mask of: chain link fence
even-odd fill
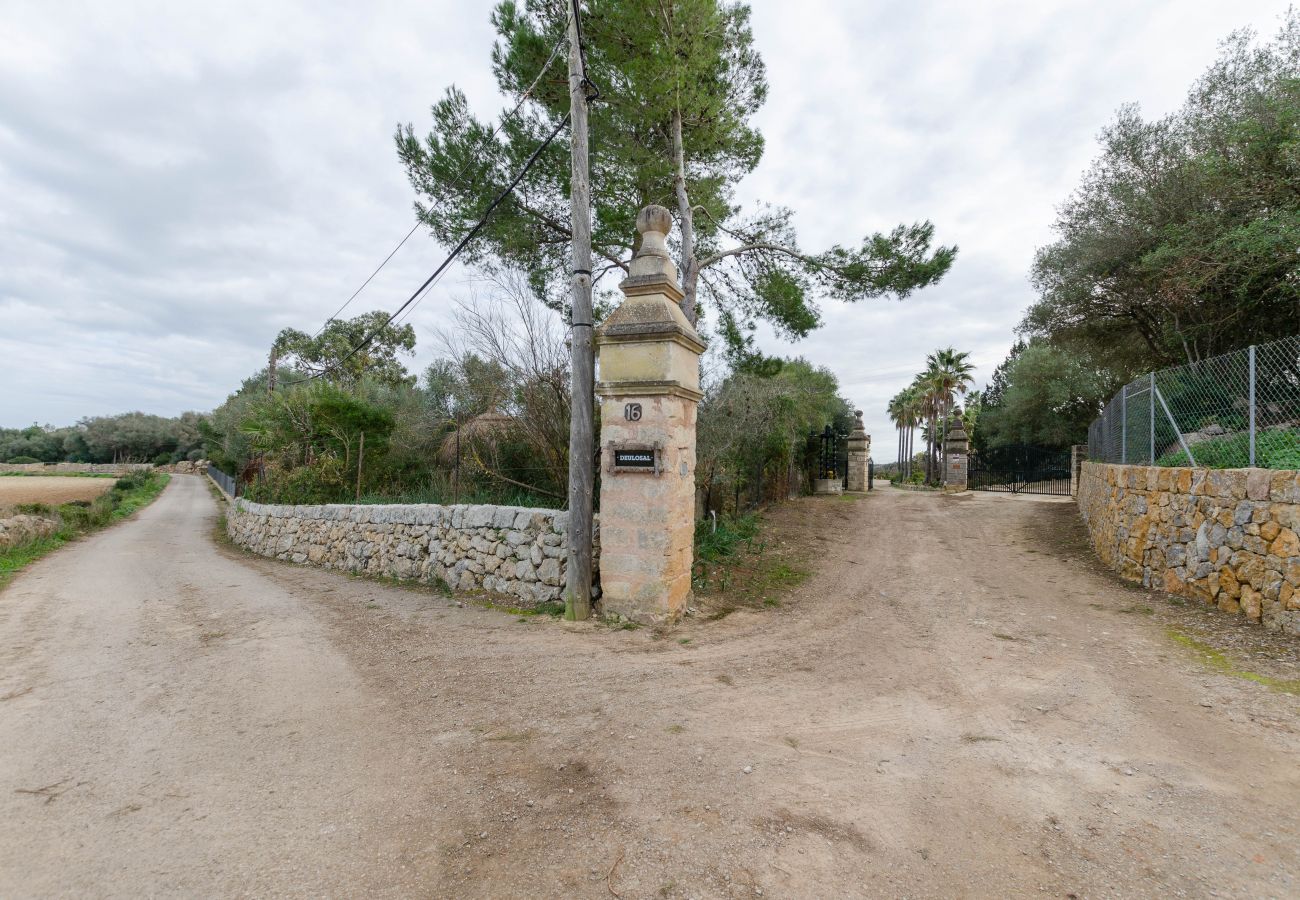
[[[1097,461],[1126,464],[1220,468],[1261,467],[1279,469],[1300,469],[1300,337],[1293,337],[1142,376],[1125,386],[1105,407],[1102,414],[1089,428],[1089,458]]]

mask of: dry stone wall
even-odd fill
[[[426,582],[443,582],[460,592],[480,591],[508,596],[527,605],[563,600],[567,549],[567,513],[553,510],[483,505],[341,505],[295,506],[258,504],[242,499],[230,502],[226,529],[234,542],[261,555],[282,560],[371,575]],[[594,553],[598,574],[599,546]]]
[[[1165,467],[1131,466],[1084,462],[1079,481],[1078,504],[1098,556],[1126,578],[1150,587],[1217,605],[1220,609],[1277,630],[1300,635],[1300,472],[1257,469],[1217,470]]]
[[[136,471],[154,469],[151,463],[122,463],[104,464],[59,462],[61,463],[0,463],[0,473],[18,473],[54,475],[71,474],[106,474],[123,475]]]

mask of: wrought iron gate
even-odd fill
[[[822,432],[812,432],[809,437],[810,447],[815,447],[816,459],[816,467],[813,477],[820,479],[838,478],[847,489],[848,459],[847,435],[836,432],[832,425],[827,425]]]
[[[1026,445],[1013,445],[979,452],[972,452],[969,458],[968,487],[973,490],[1066,496],[1071,494],[1070,451]]]

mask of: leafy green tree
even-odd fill
[[[737,498],[742,490],[750,490],[755,500],[764,488],[776,499],[785,499],[792,476],[798,472],[810,432],[819,432],[828,424],[841,433],[846,433],[853,422],[850,406],[838,393],[838,381],[828,369],[815,367],[802,358],[786,360],[777,374],[766,378],[742,370],[707,388],[698,413],[696,478],[707,508],[720,509],[729,498]]]
[[[465,422],[484,413],[502,410],[511,398],[512,392],[510,373],[498,362],[471,352],[458,359],[440,359],[431,364],[424,372],[424,388],[434,409],[447,421]]]
[[[370,401],[358,393],[324,381],[316,381],[294,389],[263,394],[254,400],[240,429],[251,438],[251,450],[262,458],[262,478],[249,492],[258,499],[296,503],[335,502],[347,498],[354,488],[363,452],[382,459],[395,424],[393,414],[382,405]],[[362,467],[363,481],[367,471]]]
[[[170,455],[179,444],[175,420],[138,412],[87,418],[77,423],[92,461],[99,462],[132,461],[148,462],[163,454]]]
[[[1031,341],[999,368],[1006,374],[998,405],[985,405],[979,414],[982,447],[991,448],[1022,443],[1061,447],[1086,441],[1089,424],[1096,418],[1105,402],[1121,386],[1106,369],[1072,351],[1060,349],[1042,341]]]
[[[850,301],[888,295],[900,297],[939,280],[951,266],[956,248],[932,248],[933,226],[927,221],[868,236],[858,244],[811,252],[799,248],[789,209],[764,206],[744,211],[735,201],[736,188],[761,160],[764,140],[750,122],[767,96],[766,70],[753,43],[748,4],[710,0],[666,0],[653,6],[634,0],[590,0],[584,13],[587,71],[602,93],[592,112],[593,253],[600,262],[593,278],[624,272],[634,243],[636,213],[651,202],[676,209],[685,313],[693,321],[707,300],[733,361],[744,363],[756,357],[752,335],[760,319],[788,338],[803,337],[820,324],[815,295]],[[457,242],[570,107],[565,78],[544,76],[527,97],[526,114],[502,119],[499,131],[473,114],[464,93],[453,86],[432,108],[433,128],[422,140],[409,123],[396,132],[398,155],[417,194],[416,213],[444,244]],[[468,251],[483,268],[506,266],[529,272],[533,291],[557,308],[564,305],[569,277],[569,154],[558,142],[550,146],[510,200],[497,211]],[[503,0],[491,16],[498,35],[491,59],[500,90],[511,97],[524,94],[563,36],[570,7],[568,0]]]
[[[285,329],[276,337],[275,346],[281,362],[308,376],[322,378],[338,384],[355,384],[365,377],[389,384],[409,383],[413,380],[401,363],[400,356],[414,354],[415,332],[411,325],[387,324],[389,314],[380,309],[346,320],[331,319],[317,335],[309,335],[295,329]]]
[[[1225,43],[1220,57],[1193,86],[1182,110],[1153,121],[1144,120],[1135,107],[1124,107],[1102,134],[1102,151],[1075,192],[1061,208],[1056,226],[1058,240],[1038,252],[1032,278],[1041,298],[1027,313],[1023,327],[1029,334],[1049,337],[1056,346],[1069,346],[1122,375],[1183,363],[1300,331],[1300,51],[1300,11],[1286,13],[1281,30],[1273,43],[1256,47],[1251,31],[1236,32]]]
[[[40,462],[55,462],[63,459],[63,436],[60,430],[34,424],[24,429],[0,429],[0,461],[11,461],[21,458],[30,459]]]
[[[983,408],[983,392],[979,390],[970,390],[966,396],[962,416],[963,426],[972,447],[976,447],[976,435],[982,431],[980,424]]]

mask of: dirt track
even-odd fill
[[[862,502],[814,501],[824,547],[813,576],[782,609],[737,612],[719,622],[694,622],[665,637],[456,608],[437,596],[245,557],[211,543],[215,507],[201,479],[181,475],[139,518],[46,558],[0,594],[0,896],[280,895],[545,897],[1118,896],[1295,896],[1300,890],[1300,764],[1296,698],[1205,670],[1150,619],[1126,614],[1136,594],[1097,570],[1076,538],[1069,507],[1001,497],[954,498],[880,490]]]

